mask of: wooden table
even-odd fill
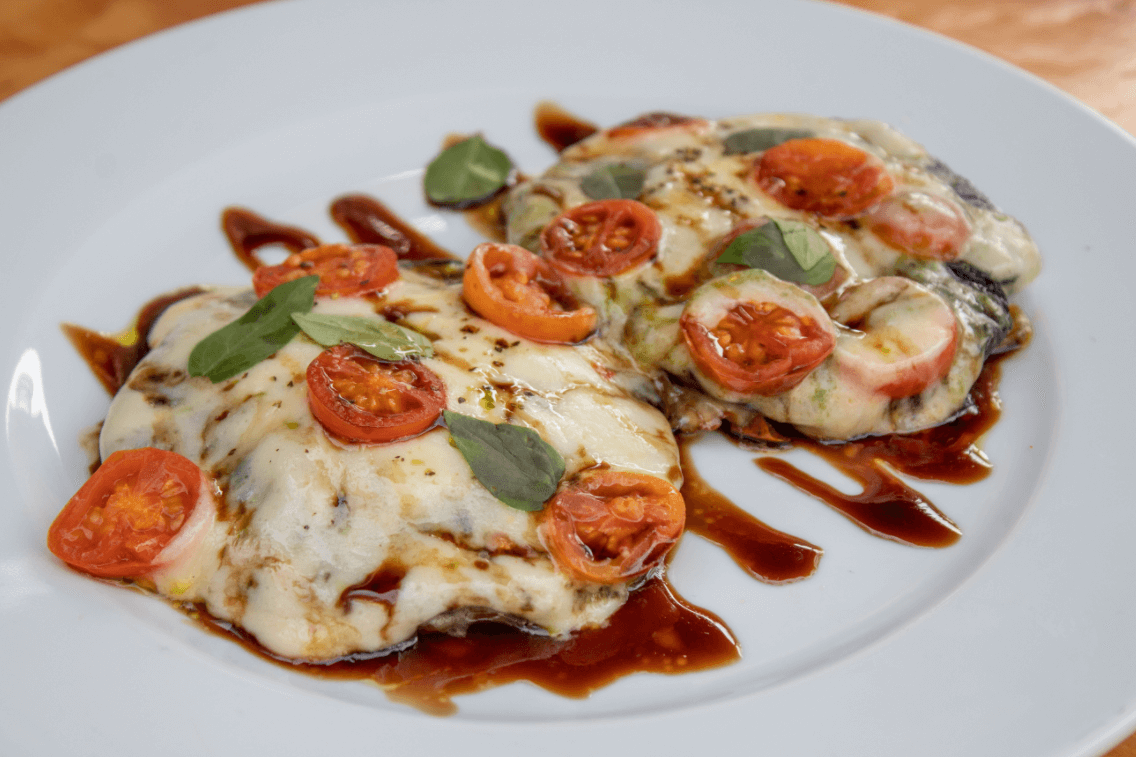
[[[1131,0],[841,0],[844,4],[880,13],[966,42],[1037,74],[1100,112],[1136,135],[1136,3]],[[64,68],[110,48],[170,26],[260,0],[4,0],[0,7],[0,100]],[[1109,753],[1107,757],[1136,757],[1136,734]]]

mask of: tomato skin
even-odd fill
[[[610,138],[616,140],[632,139],[652,133],[656,133],[663,130],[698,130],[709,124],[705,119],[666,112],[649,112],[629,121],[618,125],[607,130],[606,135]]]
[[[955,313],[939,296],[912,281],[898,277],[880,277],[850,287],[831,308],[832,317],[856,331],[842,333],[834,354],[835,365],[842,374],[867,391],[898,399],[919,394],[947,376],[958,347],[958,331]]]
[[[106,578],[143,578],[164,566],[160,556],[164,548],[172,542],[201,504],[202,494],[211,491],[212,485],[195,463],[176,453],[152,448],[118,451],[110,455],[65,506],[49,528],[47,543],[50,550],[63,561],[83,572]]]
[[[692,296],[679,321],[682,337],[695,365],[704,376],[726,390],[741,395],[775,395],[793,388],[832,353],[836,343],[836,331],[826,312],[815,299],[798,288],[759,270],[746,270],[710,282]]]
[[[347,442],[370,443],[387,443],[417,435],[434,425],[447,403],[443,381],[433,372],[416,361],[383,362],[352,345],[342,344],[323,351],[307,368],[309,406],[313,415],[330,434]]]
[[[955,260],[972,232],[963,212],[955,203],[943,198],[914,191],[901,193],[887,199],[865,216],[864,224],[891,247],[916,258],[944,261]]]
[[[540,237],[542,254],[554,268],[563,274],[602,277],[615,276],[645,263],[655,256],[662,229],[655,213],[645,205],[634,200],[610,199],[580,205],[563,213],[551,221],[542,232]]]
[[[595,308],[579,304],[559,276],[545,261],[522,247],[506,244],[486,243],[478,246],[472,251],[463,276],[463,297],[472,310],[484,318],[524,338],[546,343],[568,344],[581,342],[594,332],[597,320]]]
[[[397,254],[388,247],[369,244],[327,244],[290,255],[283,263],[273,266],[262,266],[254,272],[253,283],[257,296],[262,297],[280,284],[313,274],[321,276],[315,293],[316,297],[330,298],[362,295],[379,291],[399,278]]]
[[[620,583],[641,575],[659,563],[681,535],[685,520],[685,504],[680,492],[664,479],[641,473],[605,471],[591,474],[557,493],[546,506],[540,534],[557,567],[578,581],[605,584]]]
[[[860,149],[835,139],[804,138],[786,141],[763,152],[756,168],[756,179],[761,189],[789,208],[832,218],[845,218],[858,215],[891,193],[895,184],[879,159]]]

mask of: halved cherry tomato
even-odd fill
[[[705,119],[665,112],[651,112],[642,115],[632,120],[608,129],[606,133],[609,138],[616,139],[625,139],[665,130],[675,129],[690,130],[699,128],[708,124]]]
[[[894,183],[881,161],[867,152],[838,140],[818,138],[805,138],[786,141],[764,152],[757,165],[756,180],[762,189],[787,207],[828,217],[840,218],[855,216],[881,200],[893,190]]]
[[[395,441],[422,433],[434,424],[446,405],[445,385],[434,372],[414,361],[384,362],[351,345],[342,344],[326,350],[310,363],[307,372],[309,404],[314,417],[333,435],[349,442],[381,443]]]
[[[48,532],[48,547],[58,557],[73,567],[96,576],[111,578],[139,578],[149,575],[167,562],[163,553],[193,518],[196,510],[209,507],[203,501],[212,496],[212,486],[195,463],[176,453],[152,448],[118,451],[110,455],[71,499],[53,522]]]
[[[757,269],[732,274],[710,282],[695,292],[679,320],[684,341],[696,366],[707,379],[732,392],[745,395],[774,395],[795,387],[832,352],[836,342],[835,327],[816,299],[802,290]]]
[[[640,473],[605,471],[590,475],[556,494],[547,504],[541,529],[542,537],[557,567],[579,581],[606,584],[619,583],[643,574],[659,563],[681,535],[685,520],[685,505],[681,494],[668,482],[662,478]]]
[[[954,260],[970,236],[971,231],[962,210],[950,200],[921,192],[909,191],[888,198],[864,217],[865,224],[887,244],[913,257],[945,261]]]
[[[594,331],[598,314],[592,307],[580,304],[567,288],[561,278],[545,261],[522,247],[507,244],[485,243],[474,248],[468,261],[463,278],[463,297],[472,309],[484,318],[525,338],[548,343],[579,343]]]
[[[388,247],[368,244],[349,245],[343,244],[327,244],[290,255],[283,263],[273,266],[263,266],[254,272],[253,283],[257,296],[262,297],[280,284],[313,274],[320,276],[320,282],[315,294],[319,297],[357,296],[378,291],[399,278],[397,254]]]
[[[554,219],[546,226],[541,235],[541,250],[551,265],[562,273],[602,277],[618,275],[648,261],[655,255],[661,234],[661,227],[655,214],[650,208],[634,200],[610,199],[580,205],[567,211]]]
[[[921,393],[948,373],[957,348],[957,322],[952,309],[942,298],[913,281],[899,277],[879,277],[847,289],[830,311],[832,318],[861,333],[842,333],[833,355],[837,368],[866,390],[896,399]]]

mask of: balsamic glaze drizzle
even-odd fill
[[[582,697],[624,675],[642,671],[677,673],[726,665],[741,657],[736,640],[718,617],[683,601],[660,574],[644,582],[603,628],[585,629],[565,638],[550,638],[497,622],[475,621],[462,638],[424,630],[405,648],[321,662],[280,659],[240,628],[211,616],[201,606],[184,606],[186,612],[210,629],[234,639],[256,654],[321,677],[375,679],[393,698],[437,715],[455,712],[451,697],[523,679],[567,697]],[[867,532],[915,546],[945,547],[961,536],[956,525],[892,471],[917,478],[966,484],[988,476],[991,466],[976,445],[1001,412],[997,394],[1000,358],[989,360],[972,391],[970,408],[954,421],[918,434],[881,436],[833,445],[819,443],[777,426],[792,445],[818,455],[864,486],[861,494],[847,495],[778,458],[764,455],[754,461],[762,469],[838,510]],[[725,549],[748,575],[765,582],[784,583],[805,579],[817,570],[823,548],[765,525],[707,485],[694,468],[686,439],[680,439],[688,529]],[[64,331],[109,393],[115,393],[147,350],[146,337],[155,320],[168,305],[202,291],[196,287],[153,299],[140,310],[133,326],[133,340],[64,324]],[[405,261],[457,260],[376,200],[363,195],[348,195],[333,202],[331,216],[354,242],[388,245]],[[302,228],[275,223],[243,208],[228,208],[221,224],[237,257],[252,271],[262,264],[255,251],[266,245],[279,244],[294,252],[319,245],[319,238]],[[595,132],[596,127],[546,103],[537,112],[538,133],[560,151]],[[366,581],[345,591],[340,601],[348,612],[355,601],[394,604],[405,570],[385,565]]]

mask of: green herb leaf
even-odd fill
[[[733,154],[762,152],[791,139],[807,138],[814,136],[813,132],[807,130],[799,129],[768,127],[769,128],[756,128],[734,133],[727,136],[724,141],[724,152],[728,155]]]
[[[625,163],[617,163],[599,167],[587,175],[581,182],[581,190],[593,200],[612,199],[636,199],[641,193],[645,178],[645,171],[637,166]]]
[[[835,272],[835,259],[823,237],[806,224],[795,221],[774,219],[755,229],[742,233],[732,241],[718,258],[717,263],[738,264],[765,270],[783,280],[800,284],[819,285],[828,282]]]
[[[428,199],[435,204],[456,207],[469,207],[488,200],[506,185],[513,170],[513,164],[504,152],[486,143],[480,135],[474,135],[444,150],[427,167],[424,177],[424,187]]]
[[[296,313],[291,317],[310,338],[327,348],[346,342],[357,346],[381,360],[395,362],[414,357],[431,357],[434,353],[430,340],[422,334],[377,317],[372,318],[311,313]]]
[[[315,291],[319,283],[319,276],[308,276],[278,285],[256,303],[239,319],[212,333],[197,344],[189,354],[188,367],[191,376],[207,376],[214,384],[231,378],[254,366],[274,353],[289,342],[301,329],[292,319],[293,313],[306,313],[313,308]]]
[[[564,461],[560,454],[531,429],[506,423],[496,424],[446,410],[443,416],[456,446],[466,460],[475,476],[492,494],[508,506],[525,511],[539,511],[556,490],[565,469]]]
[[[803,270],[809,271],[827,260],[834,260],[828,244],[823,237],[808,225],[798,221],[773,219],[772,223],[776,225],[780,231],[787,247],[797,262]]]

